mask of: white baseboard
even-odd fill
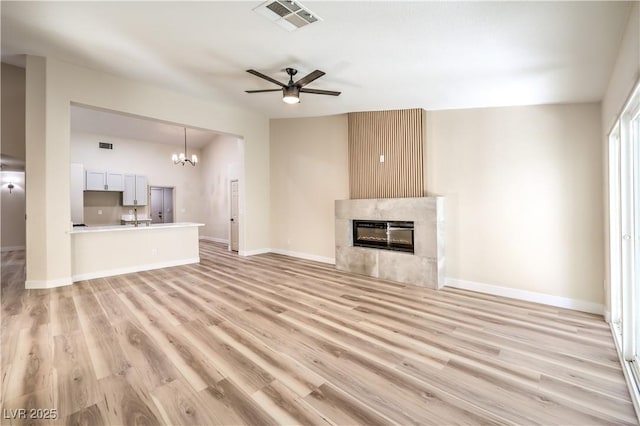
[[[64,278],[53,280],[29,280],[25,281],[25,289],[47,289],[65,286],[73,284],[73,281],[71,277]]]
[[[317,255],[300,252],[291,251],[279,249],[272,249],[270,250],[272,253],[279,254],[289,256],[302,259],[316,261],[318,262],[331,264],[335,265],[335,258],[331,258]]]
[[[538,303],[580,311],[602,315],[605,307],[601,304],[580,300],[517,289],[464,280],[449,278],[445,278],[445,286],[473,291]]]
[[[214,242],[228,244],[229,242],[229,240],[227,239],[215,237],[204,236],[200,236],[199,238],[200,240],[204,240]]]
[[[23,245],[21,246],[4,246],[0,248],[1,253],[2,252],[13,251],[18,251],[25,250],[25,246]]]
[[[129,267],[106,270],[74,275],[71,278],[73,282],[81,281],[105,277],[125,274],[169,267],[198,263],[200,262],[200,257],[195,257],[193,258],[189,258],[172,261],[141,265],[137,265]]]
[[[238,252],[239,255],[244,257],[262,254],[270,253],[272,249],[266,248],[261,248],[263,249],[246,250],[242,250]]]

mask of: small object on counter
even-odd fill
[[[133,220],[122,220],[121,218],[120,223],[122,225],[128,225],[133,224],[136,222]],[[139,223],[143,223],[147,224],[151,223],[151,219],[150,218],[140,219],[139,217],[138,222]]]

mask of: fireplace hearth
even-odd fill
[[[335,206],[335,219],[336,269],[407,284],[437,289],[444,286],[445,266],[443,209],[444,205],[444,197],[415,197],[407,198],[363,199],[337,200]]]
[[[369,220],[353,220],[353,244],[354,246],[414,253],[414,222],[410,221],[391,221]]]

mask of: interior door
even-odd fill
[[[174,223],[173,212],[173,188],[163,188],[163,217],[164,223]]]
[[[232,180],[230,183],[230,250],[238,252],[239,248],[239,238],[238,197],[238,180]]]
[[[150,187],[150,218],[152,219],[152,223],[174,223],[173,204],[173,192],[174,188],[168,187]]]
[[[151,187],[150,194],[151,201],[150,206],[150,215],[152,223],[164,223],[163,218],[163,209],[164,189],[160,187]]]

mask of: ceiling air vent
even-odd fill
[[[257,13],[267,18],[289,32],[294,30],[321,20],[318,16],[305,7],[297,1],[293,0],[269,0],[252,9]]]

